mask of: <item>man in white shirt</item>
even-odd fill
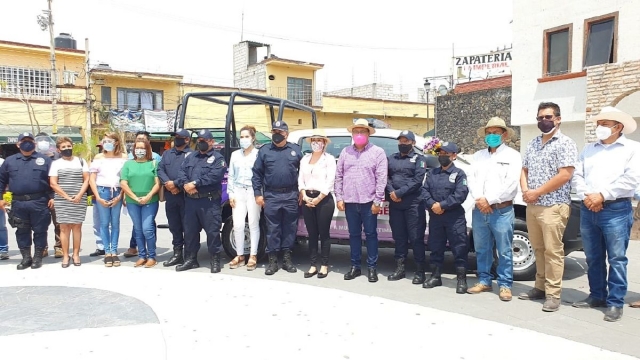
[[[477,152],[473,155],[472,170],[472,179],[469,184],[470,193],[476,203],[472,213],[472,223],[474,243],[476,253],[479,282],[467,291],[472,294],[483,292],[492,291],[492,282],[491,267],[493,263],[493,253],[494,245],[498,252],[497,283],[499,287],[499,297],[503,302],[512,300],[513,265],[512,243],[515,217],[513,201],[517,194],[522,162],[520,153],[504,144],[506,140],[514,136],[514,130],[506,126],[505,121],[498,117],[492,117],[486,125],[478,130],[478,135],[484,138],[488,148]]]
[[[579,197],[583,201],[580,217],[580,228],[588,269],[589,295],[585,300],[574,303],[574,307],[580,308],[607,307],[603,320],[612,322],[620,320],[622,316],[625,296],[627,292],[627,259],[626,254],[633,222],[633,211],[631,201],[640,183],[640,144],[625,137],[636,130],[637,123],[631,116],[613,107],[606,107],[591,120],[597,124],[595,133],[599,141],[586,145],[579,157],[579,162],[573,178],[573,184]],[[607,275],[607,261],[609,265],[609,270]]]

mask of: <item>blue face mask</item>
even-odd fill
[[[485,142],[489,147],[494,148],[495,148],[501,145],[502,141],[502,135],[496,134],[487,134],[485,137]]]

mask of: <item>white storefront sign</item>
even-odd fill
[[[499,76],[510,75],[512,58],[511,49],[476,55],[453,57],[453,67],[455,70],[455,78],[460,82],[470,81],[484,79]]]

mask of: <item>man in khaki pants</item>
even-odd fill
[[[537,115],[538,127],[542,133],[528,144],[524,158],[522,172],[520,181],[524,200],[527,204],[526,219],[529,236],[536,258],[536,276],[535,287],[529,291],[519,295],[519,299],[528,300],[546,299],[542,309],[545,313],[559,310],[564,268],[564,247],[562,239],[570,213],[570,193],[571,187],[570,182],[576,165],[578,152],[574,141],[560,132],[561,116],[558,104],[544,102],[539,105]]]

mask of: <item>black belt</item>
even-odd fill
[[[12,200],[23,201],[36,200],[44,197],[48,197],[48,194],[44,192],[39,192],[41,193],[36,193],[21,195],[12,195]]]
[[[321,193],[320,191],[314,190],[305,190],[306,195],[309,197],[314,198],[318,197]]]
[[[631,198],[629,197],[625,197],[627,198],[620,198],[613,200],[606,200],[602,203],[605,205],[606,205],[619,202],[627,201],[631,201]]]
[[[201,193],[197,193],[191,194],[185,193],[185,194],[187,197],[195,199],[208,198],[212,199],[217,198],[221,195],[220,194],[218,191],[213,191],[215,192]]]
[[[295,191],[297,191],[297,187],[295,186],[291,186],[293,187],[274,188],[267,187],[266,190],[267,191],[273,192],[284,193]]]

